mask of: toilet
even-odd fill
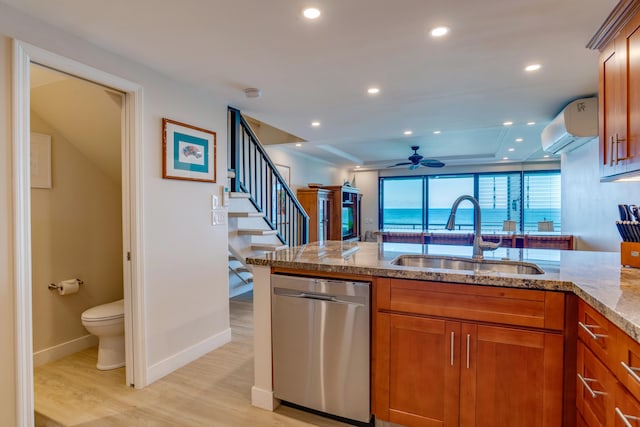
[[[117,301],[93,307],[88,309],[82,313],[81,320],[84,327],[93,335],[97,336],[99,341],[97,369],[102,370],[109,370],[119,368],[125,366],[124,316],[124,299]]]

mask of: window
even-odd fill
[[[482,210],[482,230],[486,232],[502,232],[505,226],[505,221],[513,221],[515,233],[560,231],[561,207],[560,171],[527,172],[484,173],[460,175],[441,175],[402,177],[380,177],[380,229],[385,231],[412,230],[444,230],[454,200],[462,194],[474,195],[478,200]],[[473,208],[469,202],[463,202],[458,209],[456,217],[456,229],[469,231],[474,229]]]
[[[380,221],[382,225],[381,229],[386,231],[401,230],[418,230],[422,231],[424,228],[424,205],[423,201],[424,197],[424,177],[416,178],[381,178],[380,181]]]
[[[538,232],[559,231],[561,220],[561,181],[559,172],[530,172],[524,174],[524,191],[523,204],[524,232]]]
[[[521,216],[521,173],[502,173],[500,174],[484,174],[478,175],[478,191],[477,198],[482,210],[482,231],[503,231],[504,221],[515,221],[515,230],[520,230]]]
[[[444,230],[447,223],[453,202],[461,195],[465,194],[474,195],[474,179],[473,175],[464,176],[448,175],[428,176],[428,230]],[[461,230],[471,230],[474,228],[473,207],[470,202],[465,201],[459,207],[456,214],[456,229]]]

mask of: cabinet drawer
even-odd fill
[[[614,361],[609,365],[620,382],[626,386],[629,391],[636,399],[640,400],[640,344],[622,331],[618,329],[614,354]]]
[[[578,412],[584,419],[587,425],[593,427],[611,425],[607,423],[607,418],[610,417],[613,409],[612,405],[612,401],[614,394],[615,379],[611,373],[583,342],[579,341],[577,351],[577,397],[576,404]]]
[[[610,366],[613,364],[615,359],[614,354],[616,327],[594,309],[582,300],[580,300],[578,308],[578,336],[586,346],[606,364]]]
[[[626,427],[631,426],[636,427],[640,427],[640,403],[625,389],[619,384],[616,385],[614,407],[612,414],[613,416],[613,420],[610,425],[618,427]]]
[[[508,288],[398,279],[378,280],[378,309],[417,314],[477,321],[547,329],[562,330],[564,326],[564,293],[537,290]]]

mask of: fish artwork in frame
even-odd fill
[[[164,118],[162,122],[163,134],[163,178],[216,183],[216,132]]]

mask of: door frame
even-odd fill
[[[16,418],[18,426],[32,426],[34,418],[33,350],[32,346],[31,247],[30,164],[29,146],[30,142],[30,65],[34,63],[112,88],[124,93],[121,133],[123,244],[126,373],[126,384],[141,388],[147,385],[145,309],[144,304],[143,210],[142,195],[143,167],[142,160],[143,135],[142,130],[143,90],[140,85],[15,39],[12,44],[12,91],[12,119],[13,213],[14,219],[13,258],[15,288],[14,305],[15,324]]]

